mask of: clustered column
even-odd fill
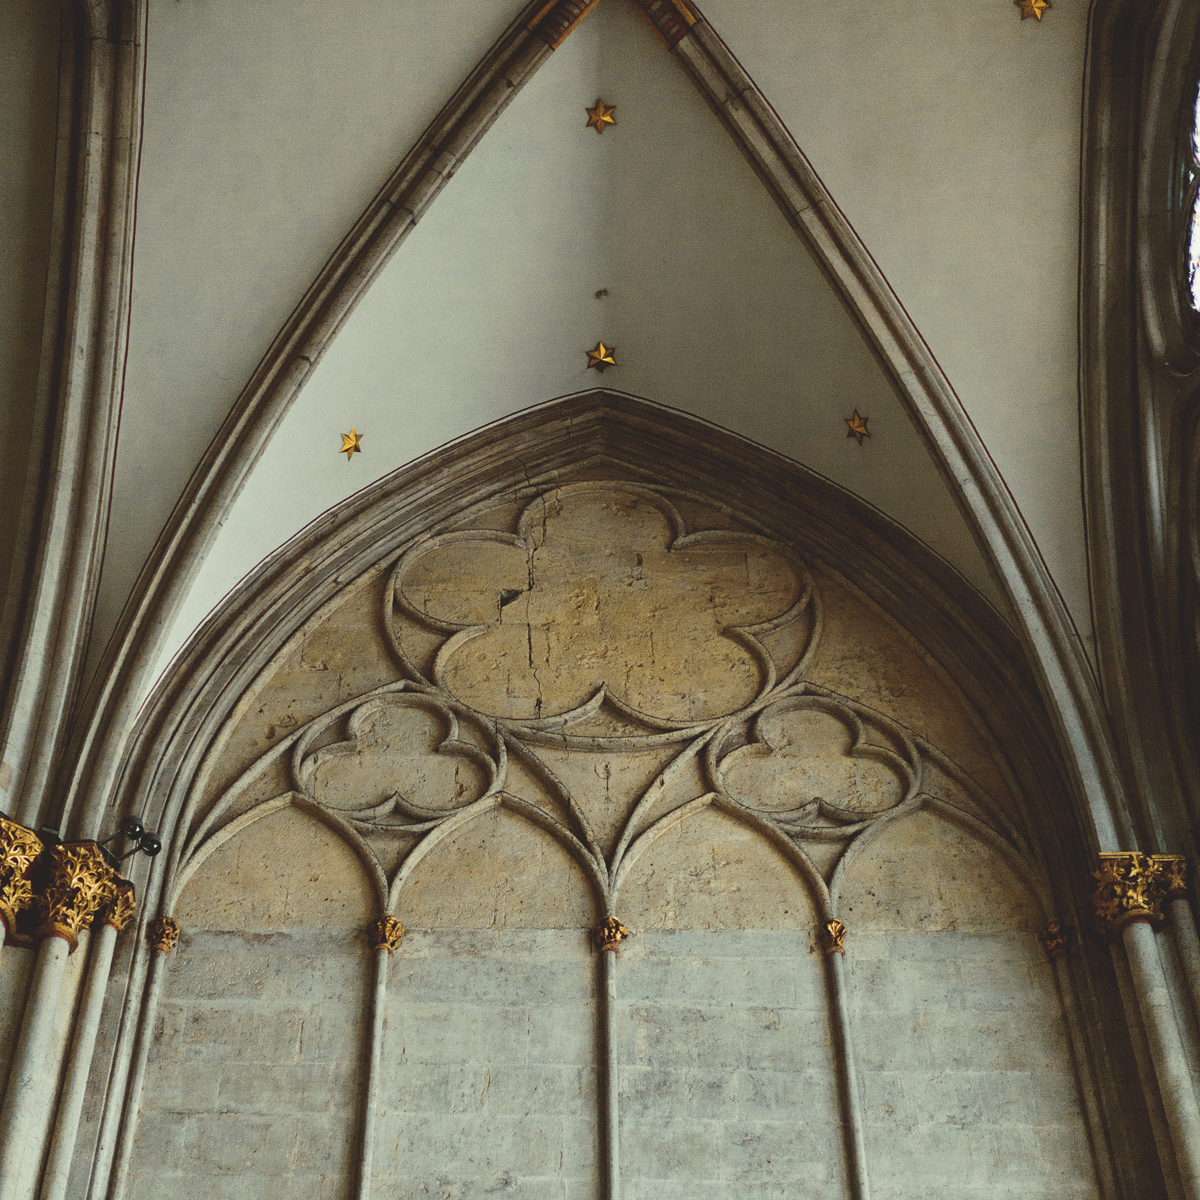
[[[1181,855],[1149,855],[1138,852],[1111,852],[1098,855],[1097,887],[1092,897],[1100,930],[1120,936],[1126,952],[1185,1196],[1190,1200],[1200,1200],[1200,1116],[1186,1051],[1177,1025],[1176,1004],[1156,943],[1155,928],[1164,924],[1163,902],[1186,896],[1186,860]]]
[[[115,936],[135,910],[133,886],[118,874],[99,845],[92,841],[46,845],[36,833],[0,817],[0,913],[5,941],[40,942],[0,1117],[0,1200],[33,1200],[54,1114],[59,1072],[46,1069],[57,1057],[56,1032],[63,1020],[61,994],[68,956],[77,948],[79,937],[99,916],[102,924],[88,979],[60,1113],[58,1153],[51,1156],[51,1171],[62,1172],[74,1142],[74,1131],[61,1116],[69,1106],[81,1106]]]

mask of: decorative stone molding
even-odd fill
[[[538,10],[527,26],[533,32],[552,49],[556,49],[597,4],[599,0],[551,0],[542,9]]]
[[[152,947],[163,954],[168,954],[175,948],[181,932],[179,924],[174,918],[167,916],[155,919],[150,925],[148,931],[148,938]]]
[[[820,940],[823,951],[827,956],[835,954],[845,955],[844,945],[848,927],[840,920],[835,918],[823,923],[820,930]]]
[[[1038,935],[1039,940],[1045,952],[1048,961],[1053,962],[1066,956],[1069,948],[1070,932],[1057,921],[1051,921]]]
[[[1186,858],[1181,855],[1147,855],[1140,852],[1101,853],[1098,857],[1098,870],[1092,874],[1098,885],[1092,896],[1099,929],[1106,933],[1117,932],[1136,921],[1163,922],[1162,900],[1186,895]]]
[[[635,0],[637,6],[648,22],[668,47],[673,48],[682,38],[686,36],[696,22],[697,18],[690,5],[684,0]]]
[[[394,952],[400,945],[406,931],[402,923],[394,916],[385,914],[373,919],[368,926],[368,939],[372,949],[384,948],[390,953]]]
[[[31,907],[34,901],[32,883],[28,877],[31,868],[44,849],[41,839],[32,831],[0,815],[0,918],[4,923],[7,935],[15,933],[17,914]]]
[[[618,918],[610,914],[597,926],[592,930],[597,946],[601,951],[616,954],[622,941],[631,936],[630,931]]]
[[[123,882],[106,860],[103,852],[97,844],[91,841],[56,845],[50,848],[50,879],[39,900],[43,918],[37,934],[42,937],[60,936],[67,941],[72,951],[76,948],[79,932],[90,923],[103,906],[118,900],[118,883]]]

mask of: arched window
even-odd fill
[[[1191,214],[1188,236],[1188,259],[1187,264],[1189,291],[1192,307],[1200,312],[1200,89],[1191,107],[1190,160],[1187,165],[1187,183]]]

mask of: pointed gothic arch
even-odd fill
[[[395,906],[407,859],[388,866],[367,845],[387,812],[433,843],[480,812],[507,810],[544,828],[586,866],[601,902],[661,815],[670,823],[711,804],[780,846],[815,887],[822,919],[837,920],[823,880],[833,866],[804,848],[805,837],[831,845],[868,829],[886,813],[815,801],[785,812],[777,802],[752,801],[723,782],[735,758],[775,753],[753,722],[757,712],[834,714],[876,768],[899,770],[905,804],[947,815],[1034,881],[1034,891],[1069,927],[1084,928],[1087,898],[1072,882],[1083,879],[1090,833],[1069,801],[1068,771],[1051,734],[1034,675],[1012,630],[961,576],[890,519],[811,471],[697,419],[613,392],[598,391],[561,399],[503,421],[388,476],[330,511],[260,565],[208,619],[160,682],[138,720],[107,820],[133,810],[161,829],[168,848],[144,883],[142,927],[170,908],[197,856],[266,812],[298,803],[342,831],[365,862],[375,858],[376,891],[391,876],[386,912]],[[760,684],[731,710],[682,721],[619,703],[608,716],[615,722],[651,720],[645,748],[685,744],[709,794],[663,786],[665,816],[649,793],[631,808],[624,837],[606,834],[581,813],[562,765],[545,766],[556,747],[585,756],[638,748],[638,738],[587,723],[604,717],[604,688],[583,706],[496,715],[452,696],[453,681],[408,667],[377,629],[378,678],[336,703],[305,701],[288,717],[293,731],[281,737],[264,686],[364,589],[392,604],[396,563],[425,561],[408,549],[497,543],[495,514],[595,497],[608,490],[627,508],[648,496],[677,513],[676,545],[705,549],[734,537],[744,546],[781,546],[820,573],[819,589],[842,588],[837,612],[878,612],[893,632],[892,659],[928,663],[927,682],[975,733],[923,735],[916,725],[935,717],[880,712],[810,673],[804,635],[790,650],[762,650],[761,639],[778,633],[779,621],[768,621],[760,638],[729,643],[750,654],[790,654],[798,668],[759,672]],[[484,763],[518,752],[560,804],[534,802],[487,766],[462,803],[413,799],[340,800],[312,791],[313,772],[354,752],[337,723],[365,706],[402,693],[460,713],[438,744]],[[124,945],[106,1023],[112,1049],[107,1109],[95,1136],[115,1153],[115,1166],[100,1152],[93,1188],[121,1187],[131,1161],[156,1005],[171,966],[141,936]],[[1109,1068],[1096,977],[1111,971],[1102,947],[1083,942],[1073,961],[1058,968],[1081,1095],[1091,1098]],[[853,1051],[844,1019],[839,1050],[847,1108],[847,1169],[853,1195],[864,1196],[869,1172],[853,1080]],[[1103,1132],[1115,1117],[1089,1106],[1088,1136],[1101,1178],[1124,1153]],[[470,646],[482,629],[432,614],[430,627],[447,646]],[[271,719],[270,750],[248,754],[245,732],[257,707]],[[928,796],[904,762],[915,755],[934,773]],[[409,598],[394,611],[420,619],[430,608]],[[779,612],[802,613],[799,587]],[[1121,1104],[1115,1086],[1100,1087],[1107,1104]],[[852,648],[856,635],[843,624],[840,645]],[[978,770],[990,772],[986,787],[972,780]],[[501,588],[498,615],[513,602]]]
[[[875,351],[937,462],[1013,605],[1048,714],[1064,749],[1076,802],[1088,815],[1089,837],[1108,850],[1137,840],[1119,801],[1120,779],[1097,689],[1068,614],[1019,512],[941,369],[876,264],[766,99],[691,0],[635,1],[758,173],[781,210],[812,251]],[[71,779],[64,782],[69,822],[90,833],[110,798],[134,718],[156,666],[158,648],[226,513],[290,405],[362,296],[449,179],[521,87],[593,6],[573,0],[547,5],[534,0],[490,51],[414,146],[330,259],[266,354],[202,461],[143,570],[97,676],[76,740]]]

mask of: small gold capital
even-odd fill
[[[29,875],[34,864],[44,849],[41,839],[32,831],[0,815],[0,918],[4,923],[8,935],[12,936],[16,931],[17,914],[31,907],[34,900],[32,885]]]
[[[112,896],[103,909],[102,914],[104,923],[112,926],[119,934],[136,912],[136,892],[133,884],[127,880],[121,879],[114,884]]]
[[[602,951],[616,954],[622,941],[630,936],[630,931],[618,918],[612,915],[607,915],[601,923],[592,930],[598,948]]]
[[[368,940],[373,949],[386,948],[389,954],[395,951],[400,945],[405,933],[405,929],[401,922],[394,916],[385,914],[373,919],[368,926]]]
[[[1052,962],[1066,956],[1069,946],[1069,932],[1057,921],[1052,921],[1037,935],[1046,954],[1048,961]]]
[[[156,919],[150,923],[148,930],[148,936],[151,946],[156,950],[164,954],[170,953],[176,946],[181,932],[179,924],[173,917],[165,916]]]
[[[1188,886],[1187,879],[1187,860],[1184,855],[1176,854],[1174,855],[1151,855],[1151,860],[1157,870],[1163,895],[1166,899],[1186,898]]]
[[[840,920],[835,918],[821,924],[820,939],[822,947],[826,955],[838,954],[845,955],[844,945],[848,927]]]

